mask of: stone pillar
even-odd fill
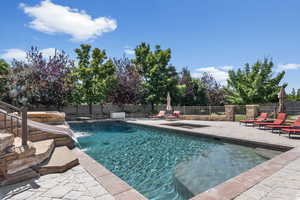
[[[226,119],[229,121],[235,121],[235,110],[236,106],[234,105],[225,105],[225,111]]]
[[[249,120],[253,120],[258,116],[259,112],[259,105],[246,105],[246,119]]]

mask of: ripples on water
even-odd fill
[[[197,167],[201,168],[201,176],[195,178],[202,180],[199,191],[204,191],[217,184],[221,183],[230,178],[259,164],[266,160],[255,154],[253,149],[241,146],[223,143],[219,141],[180,134],[176,134],[169,131],[115,122],[102,122],[99,123],[71,124],[71,128],[76,132],[82,134],[78,138],[81,147],[85,152],[140,192],[149,199],[156,200],[182,200],[186,199],[177,192],[175,188],[173,175],[176,165],[197,159],[197,165],[191,168]]]

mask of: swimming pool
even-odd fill
[[[184,200],[190,197],[178,187],[178,180],[174,175],[183,176],[182,172],[196,171],[196,175],[191,176],[193,181],[197,183],[197,192],[202,192],[265,161],[266,159],[256,154],[254,149],[238,145],[228,144],[221,141],[199,137],[180,134],[180,132],[164,130],[119,122],[99,122],[95,123],[91,123],[69,124],[78,137],[80,148],[93,158],[148,198],[155,200]]]

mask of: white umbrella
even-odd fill
[[[166,110],[168,111],[172,111],[171,103],[171,99],[169,91],[167,94],[167,106]]]

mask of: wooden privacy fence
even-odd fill
[[[135,105],[129,104],[121,106],[110,104],[106,104],[102,105],[93,105],[92,108],[93,118],[105,118],[109,116],[111,112],[126,112],[126,117],[146,117],[150,115],[152,111],[151,109],[151,105]],[[225,115],[225,106],[174,106],[172,110],[180,111],[182,115]],[[89,105],[70,105],[60,109],[61,112],[66,112],[66,119],[72,119],[78,117],[91,117],[89,114]],[[52,107],[49,108],[43,107],[35,108],[30,110],[35,111],[58,110]],[[155,112],[162,110],[166,110],[166,105],[155,105],[154,108]]]
[[[111,112],[126,112],[126,117],[146,117],[150,115],[152,111],[151,109],[151,105],[139,105],[127,104],[120,106],[112,104],[106,104],[102,105],[93,105],[92,107],[93,113],[92,117],[97,119],[98,118],[107,118]],[[182,115],[225,115],[225,106],[173,106],[173,110],[177,110],[180,111]],[[61,108],[59,111],[66,113],[66,119],[73,119],[77,117],[91,117],[89,114],[89,109],[88,105],[71,105]],[[286,102],[285,105],[287,114],[292,115],[300,115],[300,102]],[[259,111],[262,112],[274,113],[277,108],[277,104],[265,104],[259,105]],[[246,105],[235,105],[235,115],[246,115]],[[40,108],[30,109],[33,111],[45,111],[58,110],[54,107],[38,107]],[[159,112],[161,110],[166,110],[166,105],[160,104],[162,105],[155,105],[154,108],[155,112]]]
[[[287,114],[290,115],[300,115],[300,102],[298,101],[294,102],[286,102],[285,105],[285,109]],[[261,112],[266,112],[270,113],[273,112],[278,109],[278,104],[274,103],[272,104],[263,104],[259,106],[260,113]]]

